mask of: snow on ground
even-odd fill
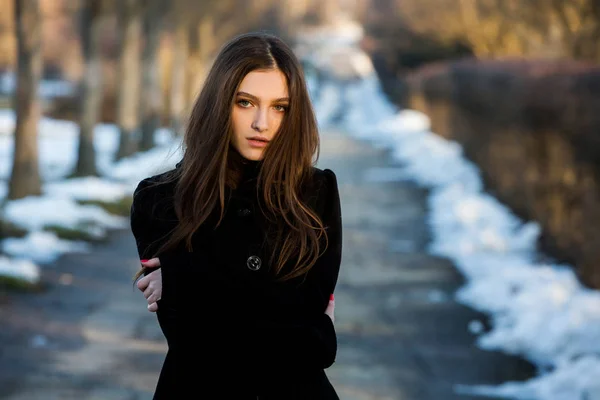
[[[74,122],[42,118],[39,124],[39,141],[40,169],[43,181],[42,196],[34,196],[7,202],[2,210],[2,218],[27,231],[27,236],[20,238],[8,238],[0,242],[1,251],[12,258],[0,257],[0,274],[24,279],[35,283],[39,278],[39,266],[53,262],[61,255],[68,252],[90,252],[90,245],[84,242],[60,239],[52,232],[43,229],[47,226],[55,226],[83,231],[92,237],[102,238],[112,229],[126,228],[130,221],[125,217],[112,215],[99,206],[77,202],[95,200],[106,202],[116,202],[132,194],[138,182],[145,177],[172,168],[180,158],[180,143],[168,129],[160,129],[155,133],[156,148],[116,162],[114,156],[118,147],[118,132],[115,126],[101,123],[95,128],[95,142],[97,165],[102,177],[92,177],[65,179],[76,164],[78,128]],[[15,118],[12,110],[0,110],[0,202],[7,196],[7,183],[12,166],[13,136]]]
[[[52,79],[44,79],[40,81],[38,93],[42,97],[49,98],[73,95],[76,89],[74,84],[68,81]],[[13,71],[0,74],[0,94],[5,95],[9,95],[14,92],[16,81]]]
[[[39,279],[39,267],[31,261],[27,259],[20,259],[10,258],[0,255],[0,276],[4,276],[17,277],[31,283],[36,283]]]
[[[321,126],[334,124],[355,137],[375,145],[390,148],[400,167],[394,170],[364,171],[372,179],[408,179],[430,189],[429,206],[430,212],[429,221],[433,236],[429,251],[452,260],[469,282],[456,293],[457,300],[491,316],[493,329],[479,336],[478,345],[483,348],[523,356],[539,366],[539,376],[524,383],[510,382],[497,386],[468,386],[457,383],[456,391],[462,393],[477,393],[493,397],[510,397],[518,399],[563,400],[600,399],[600,317],[600,292],[584,288],[578,281],[570,266],[539,261],[536,244],[541,229],[535,221],[521,221],[504,205],[483,191],[481,178],[477,166],[466,160],[458,143],[446,140],[430,131],[428,116],[411,110],[398,110],[388,102],[380,87],[377,77],[372,73],[350,80],[310,80],[312,89],[323,95],[314,101]],[[320,50],[337,46],[334,30],[321,34]],[[315,63],[322,68],[337,68],[326,57]],[[474,320],[468,329],[480,331],[481,324]],[[346,29],[341,35],[349,47]]]

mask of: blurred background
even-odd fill
[[[531,399],[600,400],[600,294],[600,113],[600,3],[594,0],[73,0],[0,0],[0,397],[13,400],[66,398],[149,399],[165,348],[153,315],[146,312],[143,297],[131,289],[131,276],[138,266],[128,223],[132,192],[140,179],[173,167],[181,155],[179,146],[187,115],[221,44],[243,31],[266,30],[292,44],[303,64],[323,136],[322,166],[334,166],[340,178],[345,218],[345,250],[338,303],[347,305],[339,323],[341,354],[331,373],[343,399],[471,399],[479,396]],[[140,353],[114,365],[113,355],[133,348]]]

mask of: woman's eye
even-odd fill
[[[287,110],[287,106],[281,105],[276,105],[275,107],[276,111],[283,112],[285,112]]]
[[[246,100],[242,100],[244,99],[240,100],[239,99],[238,104],[241,106],[247,108],[245,107],[250,107],[251,105],[250,101]]]

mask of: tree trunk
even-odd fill
[[[159,61],[157,55],[160,35],[161,17],[159,0],[149,0],[144,16],[144,31],[145,43],[142,58],[142,77],[141,114],[142,121],[141,126],[141,135],[140,150],[148,150],[154,146],[154,136],[155,132],[160,125],[160,117],[162,102],[162,97],[160,82],[160,76]]]
[[[171,127],[176,134],[181,136],[184,132],[184,121],[186,109],[186,92],[185,88],[186,80],[186,61],[188,57],[189,48],[187,27],[181,20],[176,27],[174,46],[174,51],[172,67],[171,104]]]
[[[324,24],[328,24],[332,23],[335,19],[339,11],[339,6],[336,0],[330,0],[326,1],[317,1],[315,5],[316,5],[317,9],[317,13],[320,23]]]
[[[301,24],[302,20],[308,12],[307,8],[309,3],[306,1],[295,1],[290,3],[283,7],[279,7],[278,12],[278,18],[277,27],[281,32],[279,34],[285,38],[293,36]]]
[[[16,25],[18,73],[14,98],[14,108],[16,116],[16,126],[14,136],[14,151],[12,171],[9,186],[8,199],[16,199],[28,196],[41,194],[41,182],[38,162],[38,126],[40,115],[40,104],[38,96],[38,86],[42,68],[41,39],[41,20],[38,0],[15,0],[15,17]]]
[[[212,16],[203,16],[199,21],[198,25],[192,24],[189,31],[190,38],[189,43],[189,53],[186,65],[187,70],[186,74],[187,84],[185,85],[187,88],[186,98],[187,110],[191,110],[200,92],[207,74],[207,66],[210,61],[211,50],[214,46],[215,38]]]
[[[120,135],[120,141],[116,159],[118,160],[131,155],[137,151],[137,137],[139,128],[140,96],[140,65],[141,31],[142,26],[140,0],[122,0],[120,4],[119,26],[121,42],[119,69],[117,124]]]
[[[81,11],[81,44],[86,66],[81,93],[82,103],[79,115],[79,130],[78,157],[76,166],[72,176],[94,176],[98,175],[96,164],[94,141],[94,129],[98,121],[103,99],[101,37],[102,31],[107,15],[105,0],[91,0],[83,3]]]

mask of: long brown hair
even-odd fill
[[[265,151],[257,181],[262,195],[262,211],[275,228],[274,241],[268,249],[272,252],[271,263],[279,279],[285,280],[300,276],[310,270],[327,244],[327,236],[322,222],[301,196],[301,187],[310,180],[311,168],[318,158],[319,146],[318,126],[300,63],[290,47],[277,37],[266,33],[258,32],[237,36],[223,46],[216,58],[192,110],[183,143],[184,154],[180,167],[170,176],[175,180],[174,207],[179,222],[155,256],[184,242],[188,251],[192,250],[192,234],[217,210],[219,216],[217,226],[223,217],[226,199],[226,186],[235,187],[240,175],[239,163],[230,144],[233,132],[231,114],[238,88],[245,76],[252,71],[278,69],[285,75],[288,84],[289,106],[278,132]]]

